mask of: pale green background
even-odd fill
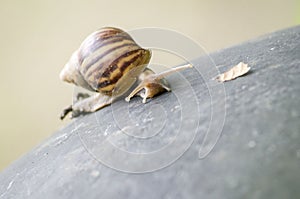
[[[0,170],[28,151],[68,122],[61,122],[58,118],[61,109],[71,102],[72,86],[60,82],[58,75],[61,69],[71,54],[88,34],[102,26],[113,26],[120,27],[126,30],[147,26],[162,27],[176,30],[190,37],[203,46],[210,52],[222,48],[247,40],[266,33],[299,24],[299,3],[295,0],[253,0],[249,1],[235,0],[224,1],[210,0],[191,0],[187,1],[165,0],[140,1],[88,0],[83,1],[43,0],[9,0],[0,2],[0,19],[1,23],[0,40],[0,62],[1,82],[0,86],[2,94],[0,107],[1,111],[0,116]]]

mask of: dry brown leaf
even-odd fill
[[[239,64],[233,67],[229,70],[228,71],[221,74],[216,77],[215,79],[221,82],[229,81],[241,76],[247,73],[251,68],[247,66],[249,65],[242,62],[239,63]]]

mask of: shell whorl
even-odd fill
[[[83,42],[77,52],[78,60],[78,69],[85,81],[95,90],[110,96],[116,84],[127,72],[136,67],[142,65],[146,66],[149,62],[151,55],[150,51],[142,48],[133,40],[129,34],[117,28],[105,27],[107,28],[102,28],[88,36]]]

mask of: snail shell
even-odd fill
[[[86,38],[81,45],[78,50],[74,52],[69,61],[60,73],[60,78],[64,81],[80,86],[89,90],[99,92],[110,96],[116,88],[116,85],[126,82],[126,80],[130,71],[135,71],[132,75],[136,77],[145,69],[151,58],[151,53],[149,50],[141,48],[131,37],[129,34],[120,29],[111,27],[105,27],[93,33]],[[126,88],[119,89],[120,95],[126,90],[130,88],[134,81],[133,81],[125,85]]]

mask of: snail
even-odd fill
[[[152,70],[147,68],[149,62],[151,57],[151,50],[141,48],[132,38],[129,34],[120,29],[112,27],[105,27],[94,32],[87,37],[73,54],[63,69],[60,74],[60,80],[71,83],[83,88],[97,93],[96,95],[88,97],[77,97],[77,102],[64,109],[61,115],[62,120],[70,111],[74,116],[79,113],[94,112],[110,104],[120,97],[130,89],[138,79],[139,83],[137,87],[124,99],[129,102],[132,97],[138,94],[143,98],[143,103],[146,103],[146,99],[154,96],[165,91],[171,91],[164,77],[177,71],[192,67],[190,64],[172,68],[166,71],[156,74]],[[140,92],[145,89],[144,93]]]

